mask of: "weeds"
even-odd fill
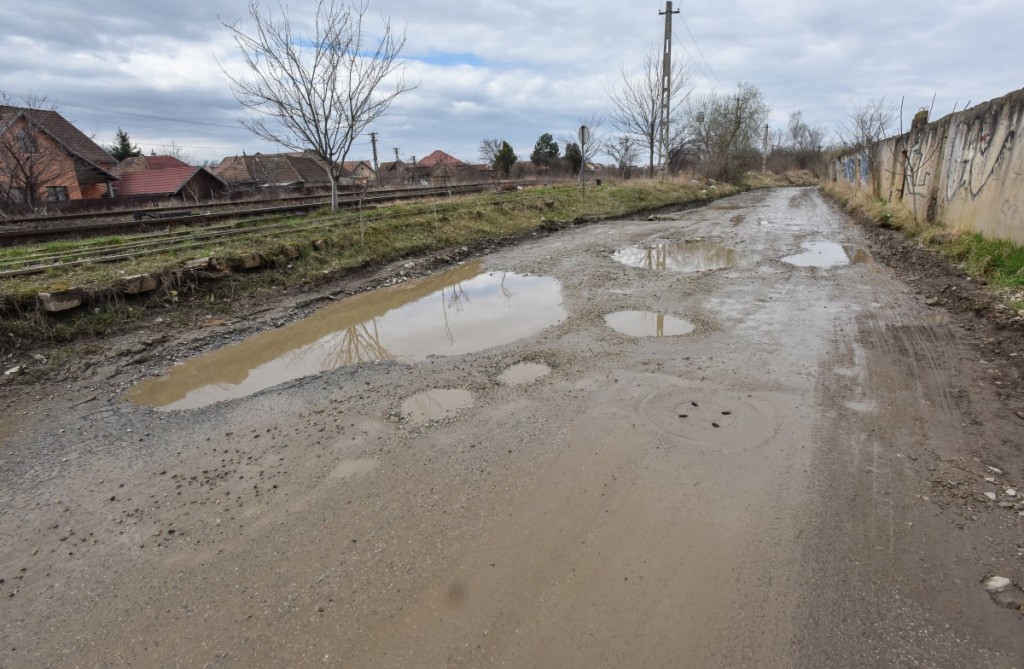
[[[960,266],[971,276],[984,280],[994,287],[1006,290],[1008,306],[1016,310],[1024,310],[1024,246],[1010,240],[985,238],[981,233],[966,231],[952,231],[937,225],[930,225],[919,222],[908,208],[899,203],[890,203],[847,185],[833,183],[821,187],[825,192],[837,200],[850,212],[876,222],[885,227],[897,228],[909,237],[917,238],[942,255]]]
[[[105,335],[130,327],[149,306],[172,306],[182,300],[202,299],[225,310],[240,297],[297,286],[312,286],[354,269],[384,264],[403,257],[512,239],[553,222],[560,225],[575,221],[619,217],[648,210],[720,198],[754,186],[780,185],[758,177],[754,182],[737,186],[722,183],[711,185],[682,181],[634,180],[587,189],[585,195],[576,185],[553,185],[506,193],[490,193],[368,207],[360,211],[332,212],[323,209],[312,215],[274,221],[274,230],[261,230],[267,221],[241,221],[235,228],[253,227],[250,234],[192,242],[151,255],[140,255],[112,263],[52,267],[42,274],[0,280],[0,304],[16,304],[0,322],[0,352],[70,341],[80,337]],[[48,315],[32,308],[37,293],[83,286],[107,292],[122,276],[153,273],[163,277],[161,292],[147,298],[107,301],[94,308],[81,308],[65,315]],[[230,258],[257,251],[273,270],[232,275],[211,283],[195,284],[176,282],[177,270],[188,260],[207,257]],[[110,246],[129,238],[121,235],[78,242],[56,242],[0,250],[0,259],[37,253],[59,253],[77,248]],[[285,247],[300,248],[299,258],[289,257]]]

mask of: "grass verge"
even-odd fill
[[[508,193],[491,193],[378,206],[360,212],[317,212],[313,215],[276,221],[274,230],[264,230],[264,222],[238,223],[252,226],[252,233],[221,239],[184,241],[162,252],[125,258],[116,262],[53,267],[42,274],[0,279],[0,307],[6,304],[5,316],[0,319],[0,353],[72,341],[78,338],[108,335],[129,328],[149,308],[202,300],[207,307],[218,306],[225,314],[239,297],[303,286],[312,286],[362,268],[381,265],[403,258],[451,249],[497,243],[517,238],[534,231],[712,200],[752,188],[779,185],[783,182],[756,176],[738,184],[704,184],[687,181],[634,180],[583,189],[573,185],[544,186]],[[64,314],[50,315],[34,307],[37,293],[81,287],[101,294],[126,276],[147,273],[161,277],[161,288],[144,298],[109,298]],[[230,258],[255,251],[264,259],[263,271],[234,274],[214,282],[181,284],[180,271],[185,262],[203,257]],[[65,241],[0,250],[0,259],[69,251],[77,246],[102,247],[125,241],[124,235],[70,243]],[[302,249],[298,258],[288,255],[286,249]]]
[[[918,221],[910,210],[901,203],[891,203],[846,184],[830,183],[820,187],[823,191],[837,201],[848,211],[860,217],[887,227],[898,229],[909,237],[919,239],[926,245],[958,265],[971,276],[985,281],[999,291],[1007,306],[1017,311],[1024,310],[1024,247],[1012,240],[992,239],[972,231],[954,231],[940,225],[932,225]]]

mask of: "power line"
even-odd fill
[[[713,77],[722,88],[726,88],[715,72],[710,63],[704,55],[692,33],[684,17],[680,16],[680,19],[685,27],[686,31],[702,60],[707,66]]]
[[[185,124],[230,129],[238,129],[238,125],[231,125],[163,116],[118,110],[62,100],[46,100],[57,105],[126,116],[130,116]],[[30,95],[10,91],[0,90],[0,95],[18,98],[26,98]]]

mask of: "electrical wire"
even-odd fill
[[[49,101],[56,105],[84,109],[106,113],[171,122],[192,125],[230,129],[237,129],[237,126],[210,122],[199,121],[125,111],[54,99]],[[10,91],[0,90],[0,95],[18,98],[30,97],[26,94],[17,93]]]
[[[715,72],[710,63],[704,55],[693,35],[685,19],[680,13],[680,19],[683,24],[690,39],[697,50],[701,58],[708,68],[717,83],[724,88],[726,88]]]

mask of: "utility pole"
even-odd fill
[[[671,82],[672,78],[671,46],[672,42],[672,14],[678,14],[679,10],[672,11],[672,2],[668,0],[664,11],[659,11],[659,15],[665,15],[665,31],[662,76],[660,122],[660,142],[659,140],[661,159],[659,169],[659,178],[666,178],[668,171],[670,135]]]
[[[373,156],[373,167],[376,181],[379,183],[379,168],[377,146],[377,132],[370,132],[372,146]]]
[[[768,141],[769,125],[765,123],[764,130],[763,148],[762,159],[762,173],[766,172],[766,165],[768,150]]]
[[[395,156],[395,173],[396,183],[401,183],[401,176],[402,178],[400,167],[399,148],[395,146],[394,150]]]

